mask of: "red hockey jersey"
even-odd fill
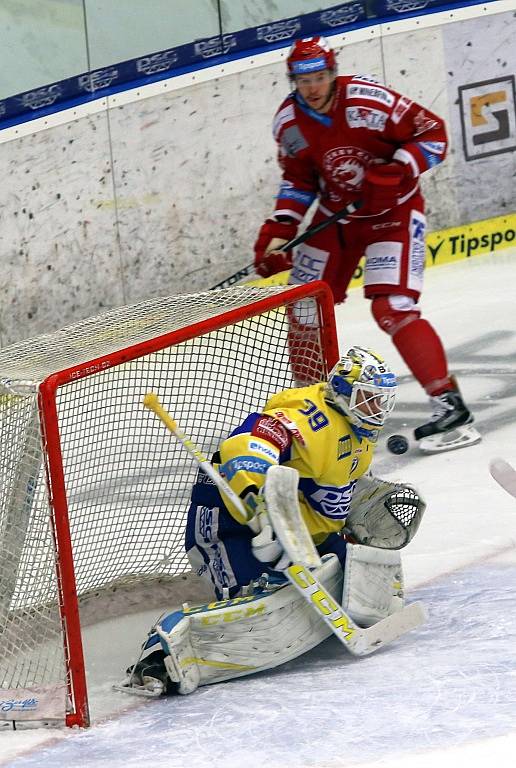
[[[279,148],[279,161],[283,171],[283,179],[277,198],[274,215],[289,216],[300,222],[315,197],[319,197],[323,206],[330,211],[336,211],[360,198],[365,168],[376,162],[396,160],[410,166],[414,180],[407,190],[407,197],[417,188],[419,175],[444,160],[447,149],[447,136],[443,120],[425,108],[393,90],[364,77],[354,76],[338,76],[335,83],[335,96],[331,111],[327,114],[318,113],[309,107],[297,92],[290,94],[281,105],[274,118],[273,132]]]

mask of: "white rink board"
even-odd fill
[[[3,278],[0,288],[0,346],[63,326],[107,308],[160,295],[195,292],[215,284],[252,261],[252,246],[263,219],[270,213],[279,179],[271,128],[273,114],[289,90],[284,63],[285,49],[248,60],[233,61],[218,72],[204,71],[150,86],[89,104],[84,117],[77,109],[36,126],[30,124],[0,133],[0,170],[5,181],[0,192],[1,221],[0,244]],[[510,38],[515,4],[504,1],[377,27],[368,27],[336,38],[340,71],[370,74],[444,115],[452,130],[452,151],[446,163],[424,178],[430,231],[511,210],[514,153],[491,159],[466,165],[460,159],[462,142],[456,100],[462,59],[468,63],[466,79],[484,80],[484,61],[489,61],[489,78],[513,73],[515,50]],[[475,196],[461,192],[462,181],[475,185]]]

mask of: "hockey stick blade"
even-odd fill
[[[359,629],[356,644],[351,652],[355,655],[360,656],[368,655],[375,651],[392,642],[426,622],[427,616],[423,604],[419,602],[413,602],[368,628]]]
[[[305,567],[299,564],[293,564],[286,569],[285,573],[293,585],[313,607],[350,653],[355,656],[367,656],[421,625],[426,619],[426,615],[423,605],[417,602],[411,604],[385,618],[368,628],[359,627],[343,609]]]
[[[489,466],[490,473],[494,480],[508,493],[516,499],[516,470],[505,460],[497,456],[496,458],[492,459]]]

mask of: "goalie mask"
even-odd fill
[[[351,347],[329,373],[326,395],[327,401],[347,417],[353,425],[366,428],[377,428],[382,426],[394,406],[397,383],[395,375],[378,355],[370,350],[359,347]]]

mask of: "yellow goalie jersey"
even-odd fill
[[[354,428],[346,417],[331,407],[324,399],[325,382],[307,387],[282,391],[269,399],[262,413],[251,414],[220,446],[220,464],[215,465],[237,494],[243,498],[251,491],[260,490],[264,483],[267,470],[275,463],[296,468],[300,476],[298,490],[301,510],[305,521],[316,544],[321,544],[328,534],[342,530],[348,513],[355,482],[369,469],[378,433]],[[224,498],[227,507],[233,517],[241,523],[246,522],[228,499]]]

